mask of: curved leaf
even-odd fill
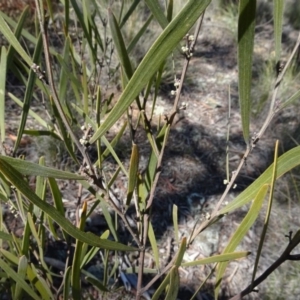
[[[1,145],[5,140],[5,88],[6,84],[7,64],[7,53],[6,49],[3,45],[1,48],[0,71],[0,139]]]
[[[148,7],[151,11],[153,15],[156,19],[162,28],[164,29],[168,24],[169,23],[167,18],[163,12],[163,11],[158,0],[145,0],[146,3]]]
[[[128,55],[124,40],[123,39],[122,34],[117,21],[114,15],[110,9],[108,11],[108,18],[110,26],[112,37],[121,63],[125,71],[127,77],[129,80],[132,76],[133,72],[132,67],[129,56]]]
[[[139,152],[137,144],[133,144],[132,146],[132,150],[128,175],[129,173],[128,184],[127,195],[126,206],[129,206],[135,189],[138,175],[139,157]]]
[[[5,21],[1,14],[0,15],[0,30],[7,40],[8,40],[9,44],[11,44],[21,57],[22,57],[29,67],[30,67],[33,65],[33,61],[32,60],[25,51]]]
[[[18,286],[24,290],[32,299],[40,300],[40,296],[37,295],[32,289],[19,274],[14,271],[12,267],[8,265],[5,261],[0,258],[0,266],[3,271],[17,283],[18,283]]]
[[[283,16],[284,6],[285,0],[276,0],[272,2],[274,2],[273,9],[274,28],[275,48],[275,59],[276,63],[278,63],[280,59],[281,51],[282,29],[283,29]]]
[[[251,252],[245,251],[241,252],[236,252],[223,254],[217,255],[202,259],[190,262],[182,263],[181,267],[187,267],[192,266],[203,265],[207,264],[220,262],[229,261],[237,259],[243,258],[251,254]]]
[[[36,75],[32,68],[31,70],[30,68],[27,84],[26,82],[26,89],[23,101],[23,109],[20,123],[19,124],[17,139],[14,146],[13,156],[15,155],[21,141],[22,135],[23,135],[27,119],[29,112],[31,100],[33,98],[35,79],[36,81]],[[40,33],[35,49],[33,59],[34,63],[38,63],[39,60],[41,55],[42,49],[42,36]]]
[[[277,167],[278,153],[278,148],[279,142],[278,140],[276,141],[274,157],[273,170],[272,178],[270,184],[270,191],[269,195],[268,208],[266,213],[265,220],[262,231],[257,252],[255,261],[254,265],[254,269],[252,275],[252,283],[253,283],[256,276],[256,273],[258,266],[261,253],[265,239],[267,230],[269,225],[269,221],[271,213],[271,210],[273,202],[274,193],[276,178]]]
[[[67,268],[65,272],[63,280],[64,284],[63,293],[63,299],[68,299],[70,295],[68,294],[70,293],[71,275],[72,268],[71,266]]]
[[[23,255],[19,258],[18,269],[18,274],[24,281],[26,276],[27,271],[28,261],[25,255]],[[14,299],[21,299],[22,288],[19,282],[16,283],[16,284],[14,296]]]
[[[225,214],[238,208],[246,204],[253,199],[260,189],[264,184],[270,184],[272,179],[273,169],[273,163],[268,169],[237,197],[224,208],[220,211],[220,215]],[[286,173],[300,164],[300,146],[298,146],[281,155],[277,162],[277,170],[276,179],[277,179]]]
[[[152,77],[162,63],[177,45],[183,37],[193,25],[208,5],[211,0],[205,0],[201,1],[195,0],[190,0],[182,10],[165,29],[152,46],[140,64],[114,107],[102,125],[94,134],[90,140],[91,145],[100,137],[104,135],[115,123],[122,115],[138,95],[142,89]]]
[[[51,217],[58,225],[70,235],[79,241],[84,242],[90,245],[110,250],[129,251],[133,251],[137,250],[136,248],[127,246],[122,244],[107,240],[103,240],[91,233],[87,233],[82,231],[78,229],[73,225],[57,211],[54,207],[47,203],[43,201],[33,192],[25,181],[20,173],[2,158],[0,160],[0,170],[23,195],[32,203],[37,206],[43,211]]]
[[[234,251],[246,234],[257,218],[261,209],[262,204],[265,197],[268,191],[269,185],[265,184],[261,188],[256,197],[251,207],[241,223],[231,238],[223,252],[223,254],[229,253]],[[216,276],[215,298],[217,300],[221,284],[221,280],[228,264],[228,262],[223,262],[218,265]]]
[[[239,10],[238,33],[238,58],[239,90],[239,96],[241,113],[243,133],[244,139],[247,145],[249,144],[249,128],[250,124],[251,104],[251,96],[252,66],[252,59],[254,40],[255,21],[256,5],[256,0],[239,0]]]
[[[47,177],[52,177],[58,179],[81,180],[86,179],[86,177],[69,172],[63,171],[56,169],[36,164],[31,162],[16,158],[8,157],[0,155],[0,160],[2,160],[8,163],[19,172],[24,175],[29,175]]]

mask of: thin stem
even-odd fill
[[[87,154],[86,147],[81,144],[76,136],[73,131],[69,123],[61,105],[58,96],[54,82],[52,68],[50,60],[50,55],[49,46],[45,21],[43,9],[39,4],[39,0],[35,0],[36,8],[37,13],[40,26],[43,42],[44,54],[46,66],[48,77],[48,84],[44,79],[43,82],[44,84],[49,85],[54,102],[60,116],[65,126],[73,141],[81,153],[92,175],[91,177],[95,177],[96,175],[92,164],[89,155]],[[34,71],[38,70],[35,65],[32,67]],[[39,78],[43,79],[40,75]]]
[[[241,299],[246,295],[252,292],[254,288],[260,284],[262,282],[272,273],[283,263],[288,260],[300,260],[300,254],[296,254],[292,255],[290,254],[293,249],[300,243],[300,229],[295,235],[292,240],[291,240],[282,254],[267,270],[245,289],[240,293],[231,298],[230,300],[237,300]]]
[[[151,209],[153,203],[156,187],[161,173],[162,163],[164,153],[167,140],[169,135],[170,129],[173,123],[178,110],[178,108],[180,97],[190,60],[199,34],[203,19],[204,12],[201,17],[198,21],[196,27],[194,35],[194,40],[189,44],[188,53],[186,53],[186,57],[181,76],[180,80],[179,85],[176,91],[176,96],[171,114],[167,121],[167,128],[165,134],[163,143],[162,148],[159,153],[156,167],[156,171],[152,187],[151,188],[150,193],[145,212],[143,222],[143,229],[141,241],[144,248],[141,252],[140,250],[139,263],[138,278],[136,300],[140,300],[142,293],[146,289],[142,289],[142,280],[144,267],[145,249],[146,244],[147,240],[149,227],[150,217],[149,213]],[[159,277],[163,275],[160,273]]]
[[[247,159],[250,154],[263,135],[265,131],[273,119],[276,114],[280,109],[276,99],[279,88],[285,74],[292,61],[292,57],[293,58],[299,46],[300,42],[300,34],[299,34],[297,42],[283,70],[278,75],[275,81],[269,112],[266,119],[259,132],[253,136],[250,147],[247,148],[243,157],[237,169],[232,172],[232,177],[219,201],[212,212],[209,220],[205,221],[198,227],[190,238],[188,244],[193,242],[196,237],[200,233],[211,224],[215,222],[217,219],[221,217],[219,214],[219,209],[228,194]]]

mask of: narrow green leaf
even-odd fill
[[[280,110],[281,110],[292,104],[297,100],[300,98],[300,90],[299,90],[295,93],[289,98],[281,104],[280,105],[279,111]]]
[[[120,140],[123,135],[124,132],[127,126],[127,122],[124,122],[124,123],[121,128],[118,132],[116,136],[114,138],[110,143],[110,145],[113,149],[115,147]],[[106,148],[103,153],[101,157],[101,161],[102,161],[109,156],[110,152],[110,148]],[[125,169],[125,174],[127,174],[127,172]],[[123,168],[122,171],[124,172]],[[96,162],[99,163],[99,161]],[[113,153],[112,155],[114,155]]]
[[[186,237],[184,237],[181,242],[179,250],[177,256],[174,266],[175,265],[177,268],[180,267],[182,260],[186,250]]]
[[[107,240],[101,240],[95,235],[91,233],[86,233],[79,230],[60,214],[54,207],[47,203],[43,201],[34,193],[32,191],[28,185],[24,180],[19,172],[9,164],[2,158],[0,160],[0,170],[23,195],[32,203],[37,206],[47,214],[64,230],[69,234],[80,241],[84,242],[97,247],[111,250],[128,251],[135,251],[136,248],[123,245],[119,243],[114,242]]]
[[[116,122],[122,115],[138,95],[142,89],[152,77],[161,64],[177,45],[203,12],[210,2],[210,0],[205,0],[201,1],[195,0],[190,0],[181,11],[166,28],[149,50],[133,75],[119,99],[117,103],[112,110],[109,115],[100,127],[94,134],[90,140],[92,145],[97,139],[105,134]]]
[[[254,265],[254,269],[252,275],[252,282],[253,284],[256,274],[262,249],[266,234],[268,228],[271,211],[272,206],[273,202],[274,192],[276,177],[277,170],[278,150],[278,144],[279,144],[278,140],[276,141],[274,157],[273,170],[272,177],[270,185],[270,191],[269,195],[268,208],[266,213],[265,220],[259,243],[258,249]]]
[[[29,7],[30,6],[26,6],[21,15],[15,27],[14,32],[14,36],[15,36],[17,40],[19,40],[22,33],[22,31],[25,25],[25,23],[28,17]],[[7,65],[10,66],[12,65],[12,61],[14,56],[15,50],[12,46],[13,45],[9,45],[7,56]]]
[[[225,214],[238,208],[246,204],[253,199],[260,189],[264,184],[270,184],[272,179],[273,169],[273,163],[268,169],[247,188],[241,193],[231,202],[224,208],[220,211],[220,215]],[[283,154],[283,155],[279,157],[277,164],[277,174],[276,179],[280,178],[283,175],[300,164],[300,146],[298,146]]]
[[[83,106],[84,116],[89,116],[89,107],[88,90],[88,81],[86,69],[86,63],[87,62],[83,61],[82,66],[82,70],[81,83],[83,94]],[[86,125],[88,123],[87,119],[86,121]]]
[[[56,3],[55,2],[48,0],[46,0],[47,14],[47,16],[48,14],[52,22],[55,22],[54,17],[54,12],[52,3]]]
[[[32,262],[29,267],[28,265],[27,272],[27,274],[28,278],[35,287],[40,294],[40,299],[47,300],[53,300],[54,298],[54,296],[51,291],[44,278],[39,274],[39,269],[38,271]]]
[[[159,152],[160,151],[167,132],[168,130],[169,125],[165,124],[158,134],[155,140],[156,141],[152,141],[152,151],[150,155],[150,157],[143,180],[139,180],[138,193],[139,196],[141,200],[141,205],[145,205],[145,201],[152,186],[157,169],[157,164]],[[141,207],[141,209],[145,209],[145,207]]]
[[[173,0],[169,0],[167,8],[167,18],[169,23],[172,19],[173,17],[173,5],[174,7],[173,2]]]
[[[18,26],[19,28],[21,17],[18,24],[11,18],[4,13],[5,12],[0,11],[0,15],[8,25],[9,25],[13,28],[15,28],[15,33],[14,33],[17,39],[19,38],[18,33]],[[37,41],[37,38],[30,33],[28,33],[30,32],[23,27],[25,26],[22,26],[22,31],[21,33],[24,38],[34,45],[36,45]],[[57,54],[57,51],[52,47],[50,47],[50,54],[55,55]],[[23,17],[23,16],[24,15],[20,16]]]
[[[6,202],[8,201],[8,197],[5,195],[1,193],[0,194],[0,200]]]
[[[81,83],[79,79],[77,77],[75,72],[74,74],[71,70],[70,72],[70,67],[68,63],[66,63],[70,61],[70,59],[65,57],[66,55],[65,53],[63,57],[61,55],[57,54],[55,57],[58,61],[61,67],[61,76],[65,76],[60,79],[60,80],[64,80],[62,87],[62,89],[68,88],[67,87],[67,83],[69,79],[72,83],[73,83],[78,87],[82,86],[81,85]],[[58,99],[61,99],[61,101],[65,102],[65,99],[64,95],[66,91],[61,94],[59,94],[63,97]],[[66,44],[65,46],[69,46],[69,48],[64,50],[67,51],[65,52],[70,51],[71,46]],[[70,38],[68,38],[68,40],[71,44]],[[60,91],[59,91],[60,93],[62,92]]]
[[[101,199],[100,206],[103,214],[105,218],[105,220],[109,228],[109,229],[115,240],[115,241],[119,241],[115,224],[113,221],[112,217],[108,210],[107,205],[107,204],[104,199]],[[99,199],[100,197],[98,196],[97,198]]]
[[[24,132],[22,133],[32,136],[49,136],[53,137],[53,138],[61,141],[61,139],[55,132],[46,130],[24,130]]]
[[[25,226],[23,233],[22,243],[21,248],[21,253],[26,256],[29,257],[29,252],[30,246],[31,240],[30,242],[31,232],[30,226],[28,221],[26,221]],[[32,211],[31,209],[30,211]]]
[[[92,247],[89,251],[83,258],[81,262],[80,269],[82,270],[93,258],[99,251],[100,250],[96,247]]]
[[[8,265],[5,261],[0,258],[0,268],[10,277],[16,282],[17,282],[22,289],[33,299],[39,300],[41,299],[32,289],[19,274],[14,271],[12,267]]]
[[[273,14],[274,28],[275,48],[275,58],[276,64],[279,63],[281,54],[281,42],[282,38],[283,20],[283,16],[285,0],[274,0],[273,3]]]
[[[129,273],[138,273],[138,268],[134,267],[128,267],[130,268],[126,268],[124,271],[124,272]],[[144,268],[144,273],[147,274],[157,274],[157,269]]]
[[[95,130],[97,129],[97,126],[93,119],[88,116],[84,111],[84,110],[74,103],[70,103],[71,106],[81,115],[84,120],[85,118],[85,123],[91,125],[94,131]]]
[[[123,27],[126,22],[130,17],[136,8],[138,4],[139,4],[141,0],[134,0],[130,6],[126,13],[122,19],[120,23],[120,30]]]
[[[113,157],[124,173],[128,178],[128,173],[124,166],[120,160],[118,156],[113,148],[111,144],[106,138],[105,136],[102,136],[101,140],[105,145],[106,146],[108,151],[110,152]],[[119,134],[118,137],[120,136]],[[103,154],[104,155],[105,151]]]
[[[3,45],[1,48],[0,71],[0,138],[1,146],[5,140],[5,93],[6,95],[5,88],[6,84],[7,64],[7,53],[6,49]]]
[[[73,259],[71,280],[72,294],[72,299],[76,300],[80,300],[81,298],[81,289],[80,272],[81,274],[80,267],[80,258],[81,254],[82,242],[79,242],[77,239],[74,257]]]
[[[64,278],[63,283],[64,281],[63,294],[63,299],[69,299],[70,293],[71,278],[71,274],[72,268],[71,266],[67,268],[64,274]]]
[[[1,239],[1,235],[3,228],[5,231],[6,227],[6,226],[3,219],[4,215],[3,209],[3,205],[0,205],[0,249],[3,248],[3,244],[5,243],[5,240]],[[0,195],[0,204],[2,200],[1,197],[1,193]]]
[[[177,298],[178,293],[180,284],[179,274],[178,272],[178,268],[172,268],[170,274],[170,282],[168,288],[167,294],[165,300],[176,300]]]
[[[14,48],[27,64],[30,68],[33,64],[33,62],[32,60],[25,51],[19,42],[16,38],[14,34],[9,27],[5,21],[1,14],[0,15],[0,30],[5,37],[8,41]]]
[[[25,255],[24,255],[19,258],[18,270],[18,274],[24,281],[26,276],[27,271],[28,261]],[[16,282],[15,292],[14,295],[14,299],[22,299],[22,287],[20,283],[18,282]]]
[[[56,208],[61,214],[63,217],[64,215],[64,206],[62,200],[61,192],[60,192],[59,188],[55,179],[50,177],[48,180],[52,195],[54,200],[54,204]]]
[[[94,286],[92,287],[96,287],[99,291],[109,292],[109,291],[106,286],[103,285],[96,277],[84,270],[82,270],[82,273],[86,275],[85,280],[86,280]]]
[[[70,12],[69,7],[70,5],[69,0],[65,0],[64,3],[64,11],[65,15],[64,20],[65,24],[64,22],[64,30],[65,36],[68,36],[69,25],[70,19]],[[66,299],[68,298],[63,298]]]
[[[62,103],[65,103],[66,96],[67,94],[68,84],[68,80],[70,75],[75,77],[72,73],[68,68],[70,58],[69,54],[69,50],[71,41],[69,36],[67,36],[64,45],[62,57],[59,56],[61,55],[57,55],[57,57],[62,66],[61,70],[60,71],[59,85],[58,90],[58,96],[60,100],[61,98]]]
[[[12,235],[2,231],[0,231],[0,239],[2,240],[9,241],[13,241]]]
[[[12,248],[12,246],[9,248],[14,249],[15,249],[15,253],[19,255],[23,255],[21,245],[20,239],[18,238],[14,235],[12,235],[13,241],[14,239],[14,244]]]
[[[23,109],[20,123],[19,124],[18,133],[16,141],[14,147],[13,154],[15,155],[21,141],[22,136],[24,131],[27,119],[29,112],[31,99],[33,98],[34,86],[36,78],[36,75],[32,69],[30,69],[28,80],[26,84],[26,89],[22,107]],[[38,64],[42,50],[42,38],[41,34],[40,34],[38,39],[33,58],[33,62],[37,64]]]
[[[36,184],[35,191],[36,195],[42,199],[43,200],[45,200],[46,190],[46,184],[45,177],[43,176],[36,176]],[[44,166],[45,166],[45,158],[43,155],[39,160],[39,165]],[[38,217],[40,217],[39,211],[35,211],[34,209],[34,214]]]
[[[139,163],[139,155],[138,146],[135,144],[132,145],[132,150],[129,168],[129,173],[128,171],[129,176],[128,181],[128,186],[127,195],[126,206],[128,207],[132,198],[134,190],[136,186],[138,169]]]
[[[89,54],[87,57],[90,58],[89,62],[89,66],[90,64],[92,70],[94,70],[96,65],[95,64],[97,57],[96,47],[95,46],[94,41],[92,38],[94,34],[93,34],[95,30],[96,29],[98,33],[97,26],[94,29],[93,26],[94,22],[92,21],[92,17],[94,14],[94,8],[91,6],[89,1],[82,1],[81,4],[83,16],[84,24],[85,22],[85,27],[87,28],[89,36],[87,38],[85,35],[85,39],[89,40],[90,39],[92,43],[92,45],[88,48]]]
[[[156,268],[158,271],[160,267],[159,258],[159,253],[157,241],[155,235],[151,221],[149,222],[149,226],[148,235],[149,239],[153,253]]]
[[[174,234],[175,240],[178,246],[179,242],[179,236],[178,232],[179,234],[178,219],[178,206],[174,204],[173,203],[172,215],[174,230]]]
[[[103,52],[106,46],[103,45],[107,42],[103,40],[106,38],[105,37],[105,33],[104,35],[101,27],[99,27],[98,15],[99,17],[101,14],[98,8],[99,8],[98,2],[97,4],[95,4],[95,0],[92,0],[94,6],[93,9],[95,9],[95,14],[94,12],[90,19],[91,27],[93,28],[93,32],[95,41],[100,48],[102,52]],[[101,36],[103,33],[103,39],[102,41]],[[100,30],[98,29],[101,28]],[[95,46],[96,48],[96,45]]]
[[[38,235],[37,231],[35,227],[35,223],[34,222],[31,214],[29,212],[27,215],[27,221],[30,227],[31,233],[35,239],[39,248],[41,247],[41,242]]]
[[[231,238],[226,247],[222,253],[223,254],[229,253],[234,251],[244,237],[247,233],[257,218],[260,212],[263,201],[266,195],[270,185],[263,185],[256,196],[251,207],[241,223]],[[221,285],[221,280],[228,264],[228,262],[219,263],[217,270],[216,277],[215,298],[218,299],[219,292]]]
[[[137,44],[141,37],[145,35],[144,34],[148,28],[153,18],[153,15],[151,15],[147,20],[143,26],[142,26],[138,32],[134,37],[129,43],[128,47],[127,48],[127,53],[129,54],[134,48]]]
[[[160,25],[162,29],[166,28],[169,23],[167,18],[164,13],[158,0],[145,0],[145,2],[153,15]]]
[[[238,35],[238,71],[239,77],[238,81],[240,107],[241,113],[243,133],[244,139],[248,146],[250,137],[249,131],[251,110],[251,92],[252,70],[252,60],[254,41],[255,26],[256,4],[256,0],[240,0],[239,3]]]
[[[75,250],[72,265],[72,272],[71,279],[72,293],[73,299],[78,300],[82,299],[81,298],[81,282],[80,278],[81,272],[80,265],[81,267],[82,256],[84,243],[78,240],[76,240]],[[86,200],[83,204],[82,213],[80,218],[79,227],[80,230],[84,230],[86,220],[87,210],[87,204]]]
[[[169,283],[170,279],[170,274],[171,270],[165,277],[164,279],[160,285],[156,290],[152,297],[152,300],[158,300],[160,296]]]
[[[92,36],[89,32],[87,25],[85,21],[83,11],[79,8],[78,3],[74,0],[70,0],[71,4],[72,4],[72,8],[73,8],[80,23],[84,32],[84,37],[86,38],[91,49],[93,48],[92,37]]]
[[[31,213],[27,213],[27,221],[26,225],[28,224],[30,228],[30,231],[32,235],[36,241],[38,247],[39,253],[39,261],[45,271],[49,271],[48,272],[47,276],[50,273],[46,264],[44,260],[44,236],[39,233],[36,229],[34,221],[36,218],[31,215]],[[43,221],[43,217],[39,218],[42,220],[41,222]],[[42,224],[38,226],[40,227],[42,225],[44,224]],[[45,227],[43,226],[41,227],[43,228]]]
[[[34,112],[30,109],[29,111],[29,115],[33,117],[39,124],[45,128],[48,128],[49,126],[45,120],[40,116]],[[8,93],[8,96],[16,103],[21,107],[23,108],[23,102],[17,98],[17,97],[10,93]]]
[[[186,238],[183,238],[174,264],[170,271],[165,278],[161,284],[152,297],[152,300],[157,300],[163,291],[167,286],[169,283],[169,289],[167,294],[166,299],[176,299],[177,293],[178,295],[179,279],[178,268],[180,267],[184,254],[186,250]]]
[[[53,114],[57,124],[66,148],[72,159],[79,165],[79,162],[76,155],[75,154],[73,146],[73,141],[70,136],[67,130],[60,114],[53,100],[52,96],[50,96],[50,102],[53,112]],[[65,108],[63,109],[66,110],[66,105],[61,107]]]
[[[17,266],[19,262],[19,260],[17,256],[11,252],[4,249],[0,249],[0,251],[5,258],[11,263]]]
[[[183,267],[190,267],[194,266],[210,264],[213,263],[230,261],[238,259],[243,258],[251,254],[251,252],[245,251],[243,252],[236,252],[223,254],[217,255],[202,259],[191,262],[186,262],[181,265]]]
[[[123,38],[117,21],[114,15],[110,9],[108,11],[108,18],[112,36],[120,61],[124,71],[125,71],[128,80],[132,77],[133,72],[131,64]]]
[[[70,172],[63,171],[56,169],[36,164],[29,161],[24,160],[17,158],[8,157],[0,155],[0,160],[2,160],[8,163],[22,174],[25,175],[39,176],[46,177],[52,177],[57,179],[80,180],[85,179],[85,176],[81,176]]]

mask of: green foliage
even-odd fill
[[[145,1],[148,8],[139,30],[128,40],[124,29],[133,16],[146,8],[138,1],[108,5],[94,1],[61,1],[63,13],[57,21],[49,0],[49,15],[44,15],[43,1],[36,0],[38,25],[35,34],[23,28],[28,14],[27,8],[16,23],[4,14],[0,13],[0,30],[10,45],[1,47],[0,72],[0,139],[3,144],[7,135],[6,101],[13,100],[22,110],[17,130],[16,140],[12,152],[3,146],[0,158],[0,194],[1,206],[0,229],[0,256],[1,288],[6,286],[11,298],[18,299],[29,296],[33,299],[81,299],[86,291],[83,284],[83,279],[104,295],[116,291],[114,283],[120,274],[124,284],[136,290],[136,300],[146,296],[152,284],[160,277],[161,281],[152,298],[177,299],[180,283],[180,269],[212,264],[216,275],[214,292],[216,300],[220,294],[222,279],[229,262],[249,255],[249,251],[235,251],[258,218],[266,195],[270,189],[269,206],[258,252],[255,269],[258,265],[271,211],[274,187],[277,179],[299,165],[299,145],[277,158],[278,144],[273,164],[247,188],[222,209],[221,204],[232,187],[242,167],[276,114],[299,99],[300,89],[277,104],[276,95],[300,43],[299,39],[283,71],[277,73],[271,92],[270,109],[260,131],[251,137],[250,131],[252,103],[251,93],[256,11],[256,1],[240,0],[238,14],[238,35],[236,41],[238,49],[238,78],[240,113],[243,134],[247,147],[240,165],[229,180],[226,190],[208,218],[199,225],[196,220],[192,233],[180,239],[178,209],[174,204],[172,215],[177,252],[163,269],[158,240],[151,219],[154,199],[172,126],[179,111],[179,98],[201,25],[201,19],[211,0],[189,0],[175,16],[172,0],[162,7],[159,1]],[[188,247],[202,232],[228,214],[249,203],[251,205],[221,254],[188,262],[184,261]],[[32,136],[47,136],[55,143],[62,143],[72,160],[72,172],[51,166],[41,156],[38,163],[17,156],[24,134]],[[160,119],[154,131],[153,114],[166,62],[175,53],[181,53],[184,62],[182,77],[174,83],[176,95],[172,110],[167,112],[164,121]],[[274,1],[274,50],[276,65],[280,60],[284,1]],[[60,185],[61,181],[74,183],[73,187],[77,192],[76,216],[70,221],[65,214],[64,200]],[[147,29],[154,24],[161,29],[140,63],[135,67],[133,52],[139,47],[142,38],[147,38]],[[2,213],[2,204],[6,204],[16,213],[24,228],[21,235],[17,236],[6,227]],[[106,224],[104,232],[97,234],[86,232],[86,224],[96,211],[100,211]],[[284,261],[291,258],[291,252],[299,243],[299,230],[279,259],[268,271],[268,276]],[[5,82],[10,74],[16,77],[25,88],[24,95],[20,96],[6,91]],[[64,244],[67,252],[61,259],[51,259],[44,254],[51,242]],[[144,133],[144,143],[150,144],[146,163],[142,170],[137,134],[139,128]],[[61,27],[61,43],[59,47],[50,46],[52,26],[56,21]],[[151,247],[155,267],[145,267],[146,247]],[[246,296],[266,277],[255,278],[254,270],[251,286],[242,291]],[[114,193],[112,187],[120,182],[121,173],[125,199]],[[106,171],[104,162],[111,157],[117,165],[112,172]],[[101,259],[101,275],[92,273],[90,266]],[[139,261],[138,265],[129,265],[127,257],[138,252]],[[153,280],[146,287],[143,280],[146,273],[156,274]],[[117,149],[121,141],[129,136],[127,149]],[[34,111],[34,101],[43,102],[43,109],[38,112]],[[20,41],[22,36],[31,47],[31,51]],[[91,156],[90,147],[95,147],[96,157]],[[188,33],[196,23],[194,36]],[[91,205],[87,200],[88,196],[94,198]],[[128,214],[133,206],[134,218]],[[116,80],[121,91],[114,87]],[[186,47],[179,47],[183,39]],[[34,125],[30,122],[29,116],[33,117]]]

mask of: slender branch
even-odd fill
[[[235,182],[237,177],[239,174],[248,157],[255,147],[263,135],[265,131],[273,119],[276,114],[280,109],[280,107],[276,100],[278,91],[283,79],[287,69],[290,65],[295,54],[300,44],[300,34],[299,34],[297,42],[283,70],[277,74],[277,77],[275,81],[271,102],[269,112],[266,119],[259,132],[253,136],[250,146],[246,150],[244,155],[240,162],[239,166],[236,170],[232,172],[232,177],[230,181],[227,185],[226,188],[219,201],[212,212],[209,220],[205,221],[194,231],[193,235],[189,238],[188,244],[193,242],[197,235],[199,234],[211,224],[215,222],[218,218],[222,217],[219,214],[219,209]]]
[[[300,243],[300,229],[295,235],[292,240],[291,240],[282,254],[267,270],[245,289],[240,293],[231,298],[230,300],[238,300],[250,293],[254,291],[252,290],[261,283],[283,263],[288,260],[295,260],[299,261],[300,259],[300,254],[290,255],[291,251]]]
[[[87,151],[86,147],[81,144],[79,140],[74,133],[70,125],[61,105],[54,82],[52,68],[50,60],[50,55],[49,46],[46,27],[45,22],[43,7],[39,6],[39,0],[35,0],[37,14],[40,26],[43,42],[44,54],[46,66],[48,83],[44,79],[43,82],[45,85],[49,85],[50,89],[55,105],[62,120],[65,126],[73,141],[76,145],[78,149],[81,153],[93,177],[97,176],[96,175],[94,169]],[[33,65],[32,68],[37,73],[39,70],[36,65]],[[39,76],[40,79],[43,79],[43,76]]]
[[[39,22],[43,39],[45,60],[46,62],[46,67],[48,75],[49,84],[53,98],[55,104],[63,122],[77,147],[81,153],[92,175],[88,174],[93,180],[93,181],[98,187],[107,192],[109,201],[117,213],[122,219],[126,227],[139,247],[142,247],[140,242],[130,226],[128,221],[126,217],[120,210],[111,198],[109,191],[106,191],[104,184],[101,178],[99,178],[91,162],[89,155],[87,154],[86,147],[82,145],[74,133],[65,115],[59,100],[55,86],[53,76],[50,60],[50,56],[48,40],[47,35],[44,24],[44,16],[37,0],[35,0],[36,4]],[[37,66],[32,66],[33,70],[38,73],[39,69]],[[47,84],[44,79],[44,84]]]
[[[176,259],[176,256],[174,256],[167,266],[149,282],[146,286],[141,289],[140,293],[142,294],[148,290],[159,278],[170,270],[174,264]]]
[[[162,163],[164,153],[166,144],[169,134],[171,126],[178,111],[178,106],[183,85],[184,80],[186,75],[190,60],[192,56],[197,39],[199,34],[203,19],[204,12],[201,17],[198,21],[196,27],[194,35],[193,40],[189,40],[189,36],[187,36],[187,44],[188,46],[185,53],[185,61],[181,75],[180,79],[179,84],[176,89],[176,96],[171,114],[167,121],[167,127],[163,142],[162,147],[159,154],[156,167],[156,171],[152,187],[151,188],[144,216],[143,223],[143,230],[141,239],[144,249],[140,251],[139,262],[138,279],[136,299],[139,300],[141,298],[142,292],[146,290],[142,288],[142,281],[144,266],[145,251],[145,247],[147,240],[149,227],[150,217],[149,213],[153,203],[156,187],[161,173]],[[159,277],[163,275],[160,273]],[[149,284],[146,286],[149,288]],[[176,86],[178,84],[175,82]]]
[[[43,11],[39,4],[39,0],[35,0],[43,41],[45,59],[46,63],[46,67],[48,75],[49,86],[53,97],[54,102],[57,108],[59,114],[71,137],[74,142],[81,153],[88,168],[91,174],[86,174],[93,179],[93,181],[98,187],[107,192],[108,197],[108,202],[112,205],[114,209],[117,213],[122,219],[126,227],[139,247],[142,248],[142,246],[139,240],[136,235],[133,231],[126,217],[117,206],[111,198],[110,192],[106,190],[104,184],[102,180],[98,175],[94,168],[89,156],[87,152],[87,148],[82,145],[74,133],[69,123],[61,105],[57,93],[54,82],[52,69],[50,60],[49,43],[48,45],[47,31],[45,30],[44,17]],[[36,65],[32,67],[36,72],[39,70]],[[44,84],[47,84],[44,79]]]

